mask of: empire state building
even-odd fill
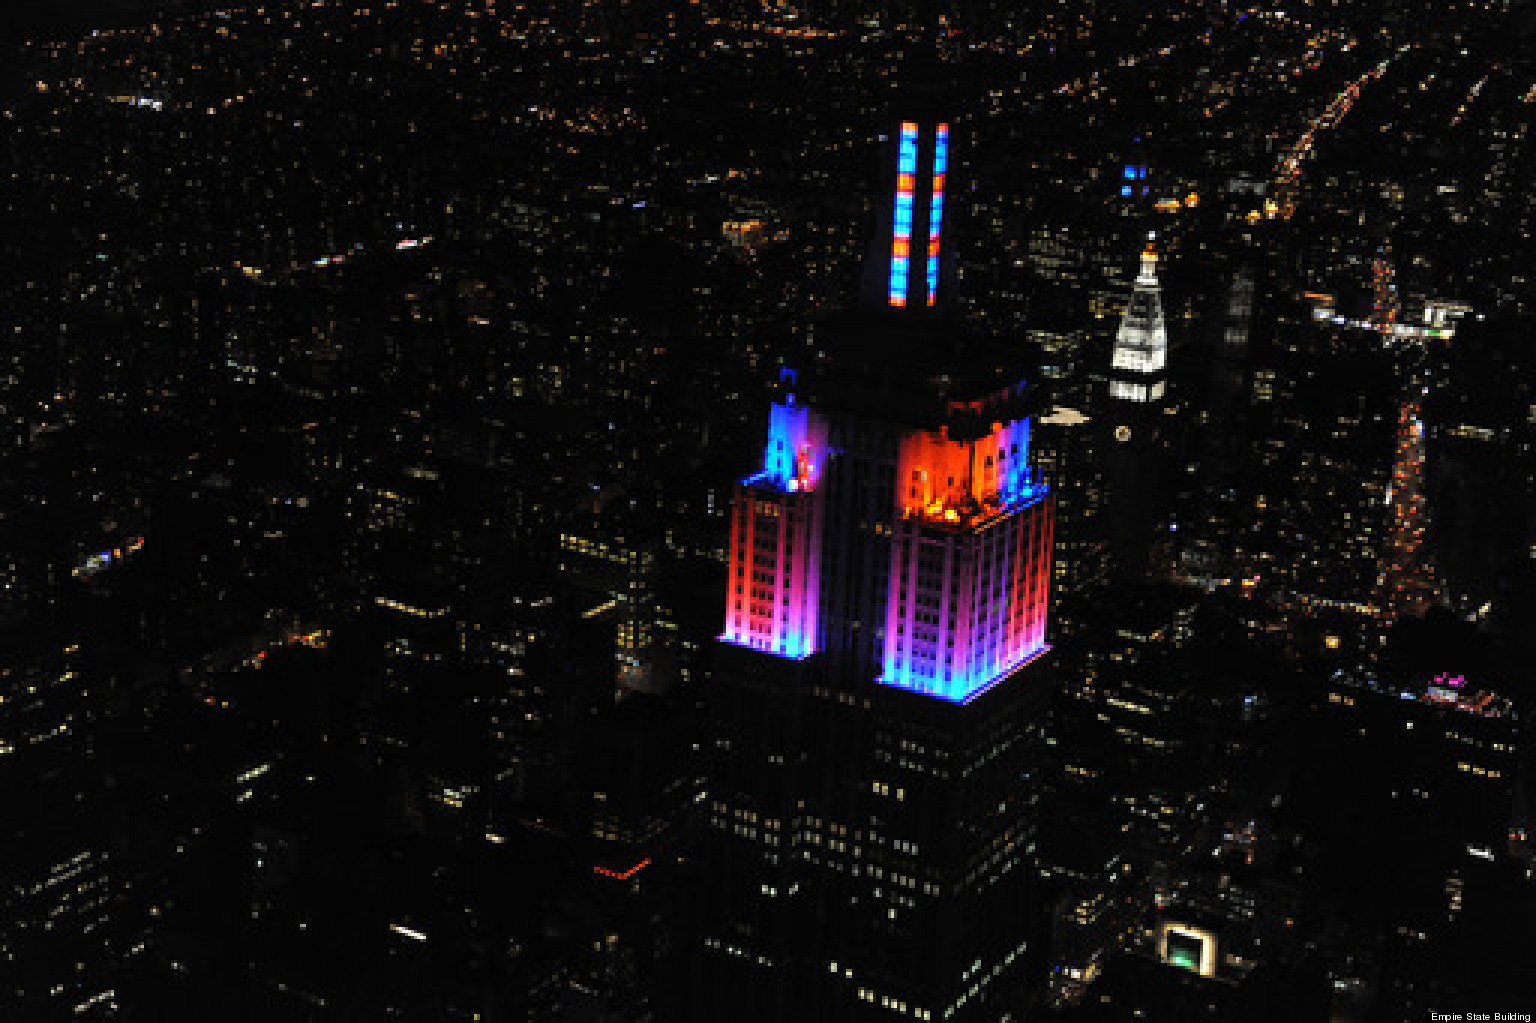
[[[828,356],[802,376],[788,373],[769,411],[761,464],[739,482],[734,499],[724,623],[709,691],[712,726],[703,925],[694,1007],[697,1020],[987,1020],[1017,1018],[1032,957],[1039,955],[1045,912],[1027,870],[1038,818],[1031,762],[1042,707],[1054,684],[1044,661],[1055,499],[1030,465],[1030,400],[1015,367],[1022,347],[971,332],[954,308],[948,205],[955,131],[933,94],[906,94],[890,123],[889,203],[870,251],[859,301],[831,327]]]

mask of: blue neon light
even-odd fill
[[[944,177],[947,169],[948,149],[948,126],[941,124],[936,129],[934,162],[930,195],[928,240],[925,273],[928,304],[932,305],[936,300],[938,279],[938,253],[941,242],[943,211]]]
[[[898,178],[894,217],[894,233],[890,271],[889,301],[892,306],[903,307],[907,300],[907,277],[909,265],[908,257],[913,223],[913,198],[912,185],[917,163],[917,124],[903,121],[898,152]]]
[[[905,175],[915,175],[917,160],[917,129],[915,124],[906,123],[902,127],[898,156],[898,174]]]
[[[788,482],[771,470],[765,469],[744,477],[740,481],[743,485],[757,487],[769,487],[788,492]]]
[[[893,255],[891,261],[889,298],[893,304],[904,304],[907,296],[907,277],[909,265],[909,257],[902,255]],[[905,232],[901,232],[902,215],[898,206],[898,236],[904,234],[909,237],[911,220],[910,198],[906,201]]]
[[[792,399],[784,403],[774,403],[770,408],[769,434],[762,469],[742,479],[743,484],[754,486],[769,486],[788,493],[815,489],[826,454],[825,433],[813,424],[809,407],[795,404]]]
[[[929,300],[930,304],[935,300],[938,280],[938,255],[943,205],[943,193],[935,192],[932,198],[930,210],[930,234],[925,273]]]
[[[754,651],[766,653],[791,660],[803,660],[809,657],[813,652],[807,639],[798,633],[785,635],[778,645],[761,644],[741,639],[727,633],[717,637],[718,641]]]
[[[1047,485],[1036,477],[1034,473],[1024,465],[1016,469],[1010,468],[1005,478],[999,482],[998,493],[999,506],[1005,509],[1012,509],[1032,502],[1036,499],[1044,497],[1048,490]]]

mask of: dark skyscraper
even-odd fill
[[[968,335],[948,302],[944,198],[951,128],[918,102],[896,133],[894,202],[871,257],[860,305],[834,327],[835,350],[804,396],[787,392],[772,408],[763,466],[738,485],[733,512],[725,625],[712,690],[715,750],[708,796],[713,837],[703,947],[700,1019],[1006,1019],[1019,1008],[1027,958],[1037,953],[1044,906],[1030,896],[1026,865],[1036,826],[1029,769],[1033,731],[1051,684],[1043,665],[1055,502],[1029,466],[1029,424],[1022,383],[1009,373],[1009,354]]]

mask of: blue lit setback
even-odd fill
[[[998,496],[998,506],[1005,510],[1018,510],[1045,496],[1049,489],[1046,483],[1025,465],[1010,471],[1007,477],[999,483]]]
[[[997,485],[998,506],[1004,509],[1018,508],[1044,496],[1048,489],[1044,482],[1029,465],[1027,457],[1015,457],[1007,463],[1000,475]],[[1002,442],[1004,447],[1015,447],[1022,452],[1028,452],[1030,444],[1031,422],[1027,417],[1013,423],[1008,428]]]
[[[754,486],[767,486],[787,493],[808,492],[816,489],[828,453],[824,421],[807,406],[795,404],[792,395],[788,401],[771,405],[768,441],[764,451],[763,468],[744,478],[742,483]]]

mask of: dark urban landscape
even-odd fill
[[[0,1022],[966,1023],[1531,1021],[1536,1014],[1536,795],[1524,722],[1536,705],[1536,0],[1165,0],[554,0],[26,0],[0,50]]]

